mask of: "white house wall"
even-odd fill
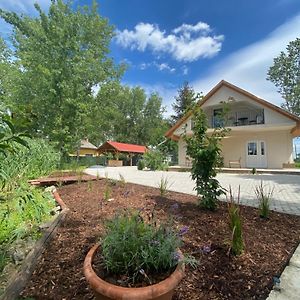
[[[241,157],[241,167],[244,168],[246,167],[246,156],[247,142],[252,141],[265,141],[266,145],[267,163],[267,168],[273,168],[275,169],[283,167],[283,164],[292,163],[293,161],[292,152],[293,154],[292,143],[292,136],[286,131],[270,131],[272,132],[250,133],[245,132],[242,134],[238,134],[223,139],[222,144],[222,153],[224,160],[224,166],[229,168],[229,160],[237,160]],[[186,145],[182,138],[178,142],[178,150],[179,166],[186,166]]]

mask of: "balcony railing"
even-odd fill
[[[228,127],[241,126],[256,125],[261,124],[265,124],[264,114],[264,110],[262,109],[263,110],[247,111],[243,111],[231,112],[230,116],[225,121],[223,117],[219,115],[215,115],[211,116],[211,126],[212,128],[216,128],[224,126]]]

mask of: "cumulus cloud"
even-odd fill
[[[248,91],[277,105],[281,104],[283,100],[272,82],[266,80],[268,69],[273,63],[273,58],[279,55],[280,52],[285,50],[288,43],[300,36],[300,14],[280,26],[272,32],[264,39],[250,45],[230,55],[220,62],[211,67],[207,74],[201,74],[201,79],[195,80],[191,83],[196,90],[199,91],[207,92],[222,79],[226,80]]]
[[[143,52],[148,49],[156,53],[161,53],[170,54],[175,60],[180,61],[192,62],[201,58],[207,58],[216,55],[221,49],[224,36],[222,35],[215,35],[211,34],[211,30],[209,25],[200,21],[197,25],[184,24],[174,29],[171,34],[167,34],[165,31],[161,31],[158,25],[147,23],[140,23],[135,26],[134,30],[130,30],[126,29],[122,31],[118,30],[115,39],[116,43],[125,48],[134,49]]]

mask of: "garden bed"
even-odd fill
[[[246,247],[245,253],[238,257],[234,257],[228,253],[230,236],[227,220],[227,207],[225,203],[220,203],[217,212],[209,212],[199,209],[196,196],[172,192],[165,197],[160,197],[158,189],[126,183],[125,185],[111,180],[112,193],[109,201],[102,200],[107,180],[101,180],[71,184],[59,188],[59,193],[70,210],[61,226],[58,230],[56,238],[49,244],[38,264],[30,281],[21,296],[37,299],[93,299],[93,295],[87,285],[82,270],[84,258],[91,246],[98,241],[103,228],[103,221],[113,216],[115,212],[123,208],[142,208],[150,211],[154,208],[158,218],[167,220],[171,215],[178,230],[184,226],[189,226],[189,231],[184,237],[184,245],[181,251],[194,255],[199,261],[199,266],[195,269],[188,267],[184,279],[176,290],[174,299],[265,299],[272,288],[272,278],[279,275],[299,242],[300,230],[300,217],[271,212],[269,221],[259,218],[257,209],[243,206],[241,209]]]

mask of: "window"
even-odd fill
[[[255,142],[252,142],[248,143],[248,155],[257,155],[257,144]]]
[[[265,146],[264,142],[261,142],[261,155],[265,155]]]

